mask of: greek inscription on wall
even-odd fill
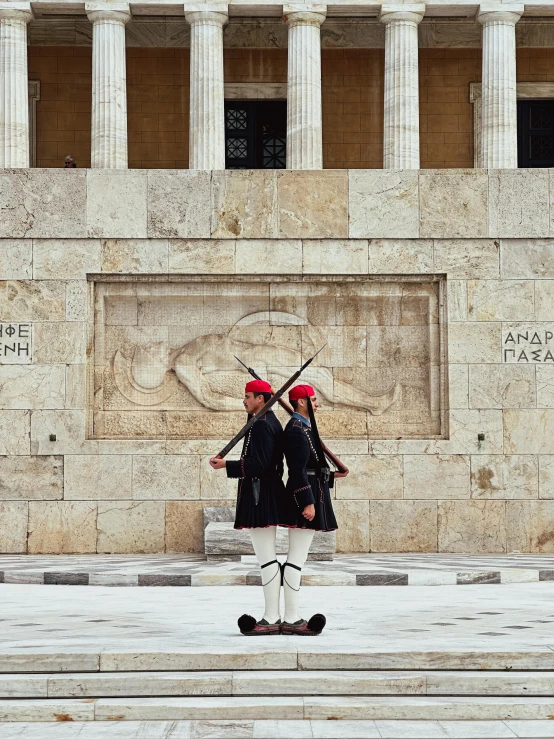
[[[503,363],[521,363],[525,364],[540,363],[554,363],[554,324],[537,324],[504,327],[502,334],[502,345]]]
[[[197,281],[184,279],[170,282],[96,282],[95,289],[94,355],[89,374],[91,396],[89,435],[98,438],[228,438],[245,423],[241,398],[248,375],[234,357],[238,357],[278,389],[307,358],[326,345],[302,378],[315,387],[320,403],[320,425],[327,438],[428,438],[442,434],[441,344],[439,318],[439,281],[418,279],[327,281]]]
[[[27,364],[32,362],[32,324],[28,323],[0,323],[0,364]]]

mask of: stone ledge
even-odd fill
[[[167,170],[65,170],[43,169],[13,170],[0,170],[0,239],[17,238],[70,239],[87,238],[114,239],[216,239],[220,241],[241,239],[450,238],[547,238],[552,236],[550,182],[553,170],[543,169],[496,170],[468,169],[427,170],[217,171]],[[121,191],[121,182],[125,182],[125,207],[114,210],[112,193]]]
[[[254,553],[248,529],[234,530],[232,521],[210,521],[205,529],[205,552],[209,561],[218,558],[226,559]],[[336,547],[336,532],[316,532],[308,558],[312,560],[332,560]],[[276,554],[286,554],[288,550],[288,529],[282,528],[277,528]]]

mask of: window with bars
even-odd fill
[[[225,101],[226,169],[269,169],[286,167],[286,101],[233,101]]]
[[[544,168],[554,167],[554,100],[540,100],[534,101],[518,100],[518,166],[524,168],[531,168],[535,167]]]

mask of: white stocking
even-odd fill
[[[285,621],[290,624],[297,622],[301,618],[298,609],[298,597],[300,588],[301,576],[301,570],[304,565],[307,558],[314,534],[314,530],[306,529],[290,529],[289,530],[289,548],[286,561],[296,567],[285,567],[284,572]]]
[[[251,539],[256,556],[260,565],[265,604],[264,618],[269,624],[273,624],[280,620],[279,604],[281,579],[280,574],[280,566],[276,561],[276,526],[265,528],[256,528],[250,529]],[[275,562],[266,567],[263,566],[271,562]]]

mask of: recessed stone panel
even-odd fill
[[[171,281],[98,281],[95,286],[95,310],[94,353],[89,362],[89,381],[94,390],[92,434],[97,438],[225,438],[237,432],[245,421],[241,398],[247,374],[234,357],[239,358],[278,388],[310,357],[324,347],[301,378],[315,386],[321,405],[321,426],[327,437],[362,438],[369,436],[440,436],[440,409],[444,406],[440,381],[439,282],[435,279],[370,279],[359,277],[318,280],[310,277],[270,282],[250,277],[243,280],[174,277]]]

